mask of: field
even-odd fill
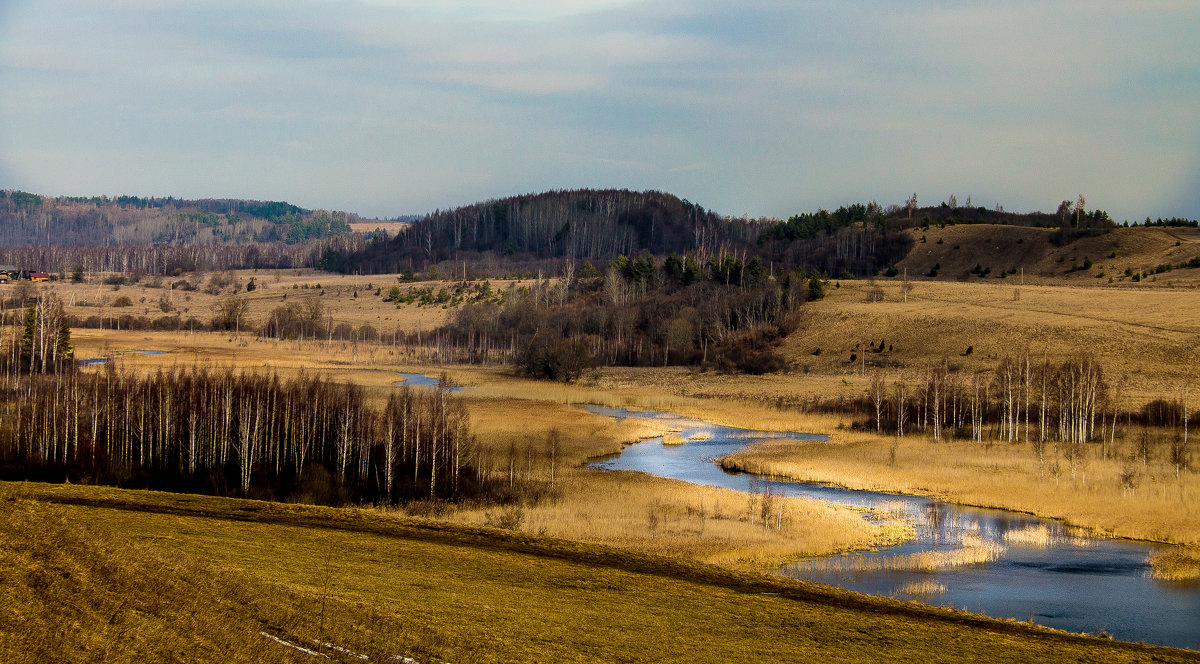
[[[1200,361],[1200,308],[1195,305],[1198,291],[1188,288],[1116,288],[1092,286],[1016,286],[1012,284],[924,281],[915,283],[905,302],[899,283],[882,283],[883,301],[869,301],[870,285],[861,281],[845,281],[826,298],[813,304],[800,329],[786,340],[783,352],[798,366],[800,373],[841,377],[855,384],[859,395],[866,389],[863,375],[878,367],[891,377],[913,377],[942,360],[965,371],[991,370],[1002,356],[1028,352],[1037,361],[1046,356],[1058,361],[1079,352],[1094,352],[1105,370],[1106,378],[1136,404],[1163,395],[1180,395],[1185,384],[1196,380]],[[883,341],[889,350],[879,353],[869,349]],[[848,360],[855,353],[857,362]]]
[[[89,274],[81,284],[63,280],[42,286],[51,290],[63,301],[65,312],[85,320],[94,316],[104,318],[106,329],[115,327],[114,318],[129,315],[152,319],[176,314],[185,320],[194,317],[207,327],[220,300],[234,296],[244,299],[248,307],[243,331],[262,326],[274,308],[292,303],[318,303],[334,326],[344,323],[356,328],[367,324],[384,334],[433,329],[444,322],[453,309],[446,303],[398,305],[386,299],[394,285],[404,294],[412,290],[431,289],[435,292],[449,285],[439,281],[415,282],[402,281],[402,275],[357,276],[336,274],[309,269],[265,270],[189,273],[175,277],[153,276],[130,283],[104,283],[124,276],[116,274]],[[497,292],[530,284],[531,280],[496,279],[489,284]],[[17,287],[0,284],[0,295]],[[251,292],[246,289],[253,278],[255,287]]]
[[[9,662],[72,661],[311,661],[309,656],[279,641],[325,653],[335,661],[385,660],[404,656],[420,662],[685,661],[927,661],[934,651],[939,661],[1200,661],[1195,653],[1070,635],[1024,624],[850,593],[827,587],[596,546],[369,512],[105,489],[0,484],[0,579],[0,657]]]

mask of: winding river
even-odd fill
[[[917,530],[915,540],[881,550],[804,560],[782,566],[780,574],[865,592],[956,607],[997,617],[1025,620],[1073,632],[1105,633],[1119,639],[1200,650],[1200,584],[1160,581],[1150,577],[1147,556],[1164,547],[1149,543],[1093,537],[1065,527],[1060,522],[1007,511],[964,507],[924,497],[851,490],[810,483],[769,481],[772,493],[812,498],[874,510],[865,518],[876,518],[881,511],[906,520]],[[758,439],[820,440],[821,436],[746,430],[710,424],[665,413],[587,406],[588,411],[616,418],[634,417],[667,420],[689,441],[681,445],[663,445],[661,437],[628,446],[620,454],[594,462],[593,467],[614,470],[633,470],[695,483],[748,491],[764,482],[757,475],[725,472],[714,460]]]

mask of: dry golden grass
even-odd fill
[[[662,438],[662,445],[675,446],[684,444],[687,440],[682,435],[673,432],[665,434]]]
[[[526,451],[531,450],[538,477],[548,476],[550,459],[549,439],[553,430],[560,434],[559,467],[577,466],[589,458],[619,452],[623,445],[663,435],[670,429],[660,421],[632,418],[619,421],[575,407],[559,403],[476,397],[468,390],[466,398],[474,429],[480,444],[493,454],[494,465],[506,466],[505,457],[514,446],[520,458],[519,465],[525,466]]]
[[[935,572],[952,568],[986,564],[994,561],[1002,555],[1004,549],[1003,545],[985,540],[977,535],[967,533],[962,539],[961,546],[954,549],[924,551],[901,555],[875,556],[851,555],[813,559],[801,563],[801,568],[817,570],[865,572],[881,570]]]
[[[1195,545],[1200,543],[1200,473],[1185,470],[1178,479],[1173,468],[1154,460],[1144,468],[1139,463],[1132,466],[1134,487],[1122,479],[1129,472],[1128,451],[1115,451],[1111,458],[1102,458],[1098,448],[1089,448],[1073,472],[1068,461],[1054,454],[1052,444],[1042,465],[1028,444],[983,444],[964,441],[935,443],[922,437],[882,438],[858,432],[843,432],[827,443],[763,442],[725,458],[727,467],[806,481],[826,482],[856,488],[933,496],[957,503],[1008,509],[1056,518],[1105,535]]]
[[[835,376],[854,385],[852,393],[863,394],[874,365],[880,365],[890,381],[903,377],[911,381],[932,364],[945,360],[967,372],[993,369],[999,357],[1030,352],[1036,362],[1045,356],[1056,362],[1083,351],[1096,353],[1110,382],[1121,385],[1125,399],[1136,405],[1160,395],[1177,393],[1195,377],[1200,358],[1195,340],[1200,333],[1200,307],[1195,306],[1196,291],[1175,289],[1122,289],[1103,287],[1021,286],[1019,300],[1013,300],[1013,284],[936,282],[919,282],[904,303],[899,284],[884,284],[885,298],[883,302],[867,302],[868,283],[846,280],[825,299],[809,305],[811,313],[783,345],[782,351],[802,373],[825,377]],[[820,391],[807,387],[808,375],[799,381],[801,394],[846,394],[844,388],[828,393],[829,381],[814,384]],[[891,350],[879,353],[861,349],[884,341]],[[851,354],[857,355],[857,362],[848,361]]]
[[[740,569],[764,571],[803,557],[893,544],[913,536],[912,528],[897,520],[866,521],[858,511],[809,499],[769,497],[770,526],[763,525],[763,497],[732,490],[701,486],[635,473],[574,470],[560,476],[561,495],[531,506],[511,508],[487,507],[460,511],[450,516],[453,520],[482,525],[504,524],[509,528],[577,541],[609,545],[631,550],[681,557]]]
[[[406,230],[411,226],[410,222],[389,221],[379,220],[364,220],[349,223],[351,230],[355,232],[369,233],[378,229],[383,230],[393,237],[398,233]]]
[[[66,281],[46,282],[37,286],[39,290],[56,294],[64,303],[66,313],[86,319],[92,316],[104,317],[106,327],[111,327],[113,318],[125,315],[142,316],[153,319],[168,315],[159,305],[163,300],[170,305],[170,315],[179,314],[184,320],[194,316],[206,327],[213,317],[215,305],[224,298],[236,296],[247,302],[248,310],[242,325],[244,332],[261,327],[276,307],[292,303],[318,302],[324,308],[325,322],[332,320],[333,326],[346,322],[356,328],[369,324],[381,333],[429,331],[445,323],[455,308],[441,304],[398,304],[384,300],[392,286],[398,286],[403,294],[414,289],[430,288],[435,292],[454,284],[441,281],[401,283],[397,274],[363,276],[335,274],[308,269],[264,270],[189,273],[176,277],[149,277],[134,285],[107,286],[101,282],[107,275],[88,275],[87,282],[76,284]],[[499,291],[522,285],[520,280],[498,279],[489,281],[493,290]],[[214,293],[208,290],[214,277],[229,283]],[[182,281],[195,285],[196,291],[171,286]],[[128,306],[113,306],[123,296],[133,303]],[[246,286],[253,277],[257,289],[247,293]]]
[[[1195,287],[1200,279],[1200,270],[1180,270],[1157,275],[1154,281],[1135,283],[1123,275],[1126,268],[1152,272],[1156,266],[1165,263],[1178,264],[1200,254],[1200,230],[1189,228],[1119,228],[1102,236],[1080,239],[1060,248],[1049,241],[1054,231],[1050,229],[987,225],[958,225],[912,231],[915,242],[913,251],[896,265],[901,270],[907,268],[909,279],[920,279],[936,264],[940,264],[939,274],[942,279],[964,279],[976,265],[991,268],[991,273],[984,279],[971,275],[971,280],[1012,286],[1021,282],[1022,276],[1027,284],[1108,285],[1111,276],[1115,286],[1126,287],[1165,286],[1169,283],[1179,286]],[[1068,272],[1073,265],[1082,265],[1085,258],[1093,261],[1092,269]],[[1014,268],[1019,271],[1000,280],[1000,272]]]
[[[1200,579],[1200,550],[1190,549],[1175,549],[1173,550],[1151,554],[1147,561],[1151,566],[1151,573],[1154,578],[1163,580],[1188,582]]]

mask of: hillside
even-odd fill
[[[982,224],[910,229],[914,247],[895,267],[906,271],[910,279],[928,278],[937,267],[936,278],[940,280],[966,280],[1016,284],[1023,283],[1090,285],[1136,283],[1131,275],[1151,277],[1155,282],[1167,280],[1177,284],[1195,284],[1200,282],[1200,271],[1194,269],[1174,270],[1200,255],[1200,229],[1185,227],[1121,227],[1097,236],[1079,238],[1061,246],[1054,244],[1054,229],[1006,225]],[[1172,265],[1169,272],[1159,266]]]
[[[732,239],[739,231],[736,224],[721,219],[700,206],[660,192],[634,192],[622,190],[572,190],[532,194],[482,202],[444,211],[438,210],[414,222],[410,230],[385,244],[376,244],[342,261],[342,271],[399,272],[403,267],[487,252],[509,256],[517,254],[545,257],[613,257],[645,250],[653,253],[686,252]]]
[[[782,343],[781,352],[801,373],[845,377],[849,384],[829,388],[851,394],[863,394],[866,377],[879,368],[890,378],[918,379],[929,368],[944,361],[969,373],[993,370],[999,358],[1030,352],[1038,362],[1044,355],[1056,362],[1080,352],[1094,352],[1105,368],[1105,375],[1122,391],[1122,398],[1138,404],[1157,396],[1179,394],[1186,381],[1194,380],[1198,360],[1195,341],[1200,333],[1200,314],[1194,287],[1166,288],[1161,278],[1156,288],[1144,282],[1119,288],[1095,285],[1096,279],[1083,277],[1088,286],[1046,285],[1018,286],[1018,280],[973,279],[968,283],[928,280],[915,282],[906,302],[898,280],[880,280],[879,301],[872,297],[872,287],[865,281],[844,281],[822,301],[810,303],[799,327]],[[1193,269],[1170,273],[1174,275],[1200,272]]]
[[[132,246],[157,245],[232,244],[280,242],[290,244],[350,233],[350,225],[369,221],[350,213],[307,210],[285,202],[226,199],[206,199],[144,198],[132,196],[102,197],[45,197],[25,192],[0,190],[0,246],[52,245],[69,246],[114,244]]]
[[[762,575],[736,573],[706,565],[523,534],[447,524],[365,510],[342,510],[87,487],[0,484],[0,555],[5,563],[0,569],[0,656],[6,661],[312,661],[278,640],[319,650],[335,661],[401,659],[459,662],[594,661],[928,661],[931,651],[942,661],[1196,661],[1196,653],[1098,639]]]

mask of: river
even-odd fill
[[[876,510],[864,518],[877,518],[880,511],[905,519],[916,528],[916,539],[883,550],[802,560],[783,566],[778,573],[858,591],[955,607],[992,616],[1025,620],[1068,631],[1109,635],[1122,640],[1200,649],[1200,584],[1162,581],[1150,578],[1147,556],[1165,547],[1156,544],[1096,537],[1067,528],[1059,522],[1008,511],[964,507],[924,497],[853,490],[811,483],[769,481],[772,493],[813,498]],[[587,406],[587,411],[616,418],[635,417],[670,421],[689,442],[681,445],[663,445],[661,437],[628,446],[619,454],[592,463],[595,467],[612,470],[632,470],[696,483],[747,491],[767,483],[756,475],[726,472],[714,461],[753,441],[768,438],[820,440],[822,436],[747,430],[710,424],[665,413]]]

